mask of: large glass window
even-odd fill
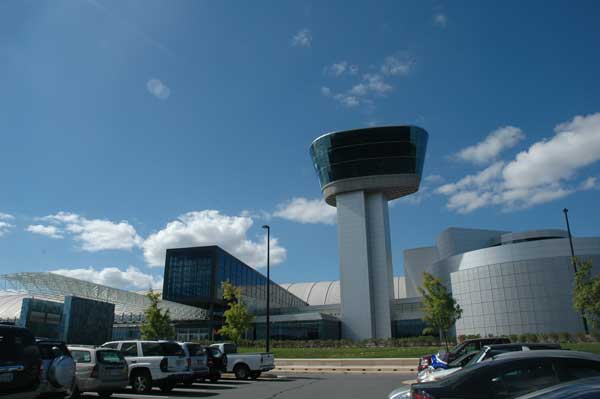
[[[212,256],[201,255],[196,257],[192,254],[172,255],[168,258],[168,265],[169,271],[166,298],[171,298],[175,299],[189,297],[200,298],[206,298],[210,297],[212,280]]]
[[[355,177],[388,174],[416,174],[420,175],[422,171],[428,135],[423,129],[407,126],[399,127],[385,127],[373,129],[360,129],[355,131],[334,133],[322,137],[315,141],[310,149],[311,156],[322,186],[337,180]]]

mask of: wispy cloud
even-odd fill
[[[297,32],[292,38],[290,42],[291,46],[296,47],[303,47],[308,48],[312,46],[312,42],[313,38],[311,33],[310,30],[305,28]]]
[[[117,267],[108,267],[101,269],[97,269],[90,267],[87,268],[59,269],[49,271],[52,273],[87,281],[94,283],[122,289],[136,289],[140,290],[152,288],[155,289],[162,289],[163,285],[163,280],[162,276],[154,276],[144,272],[133,266],[129,266],[125,271]]]
[[[36,234],[43,235],[52,238],[57,239],[61,239],[65,237],[61,234],[61,230],[57,227],[52,225],[43,225],[39,224],[37,225],[29,225],[26,229],[26,231]]]
[[[134,23],[126,19],[116,12],[114,12],[104,5],[101,1],[97,0],[86,0],[88,4],[105,13],[114,20],[124,26],[131,31],[137,36],[143,40],[148,44],[154,47],[164,53],[170,56],[174,56],[174,53],[166,46],[161,42],[155,39],[143,31]]]
[[[157,98],[161,100],[165,100],[169,98],[170,94],[170,88],[160,80],[155,78],[148,80],[146,86],[149,93],[153,95]]]
[[[335,77],[346,76],[353,79],[353,83],[348,87],[340,89],[333,89],[330,84],[322,86],[320,90],[322,95],[331,98],[343,106],[349,108],[355,108],[361,106],[366,106],[372,109],[376,99],[384,97],[395,89],[389,79],[395,77],[409,75],[415,62],[412,58],[401,56],[389,56],[384,58],[383,62],[376,67],[375,71],[358,75],[359,67],[346,61],[340,61],[324,68],[326,75]],[[349,81],[344,78],[343,82]]]
[[[439,12],[433,15],[433,23],[437,26],[443,28],[445,28],[447,25],[447,16],[443,13]]]

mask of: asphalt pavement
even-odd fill
[[[190,399],[201,398],[228,399],[290,399],[347,398],[365,398],[372,399],[387,398],[388,393],[402,385],[402,381],[414,378],[414,374],[371,373],[367,374],[350,373],[352,374],[333,373],[313,374],[305,373],[303,374],[280,374],[275,378],[241,381],[230,379],[221,380],[217,383],[207,383],[195,384],[190,387],[176,387],[172,392],[165,394],[156,388],[151,394],[143,395],[137,395],[126,391],[122,393],[115,393],[112,397],[116,399],[177,399],[186,398]],[[84,399],[96,399],[95,394],[85,394]]]

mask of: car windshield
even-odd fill
[[[478,363],[479,359],[485,354],[487,349],[483,348],[485,349],[483,349],[475,354],[468,363],[464,366],[465,368],[468,367],[472,366]]]
[[[174,342],[164,342],[160,344],[162,348],[163,354],[166,356],[183,356],[184,354],[183,348],[178,344]]]
[[[477,353],[475,352],[470,352],[468,353],[463,355],[448,364],[449,369],[450,368],[461,367],[464,362],[468,362],[469,361],[474,357],[475,357]]]
[[[125,361],[123,355],[119,351],[113,350],[97,350],[96,355],[98,362],[108,364],[123,364]]]
[[[205,354],[205,350],[201,345],[197,344],[188,344],[188,349],[190,356],[200,356]]]

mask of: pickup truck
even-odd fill
[[[271,370],[275,367],[274,361],[274,357],[272,353],[237,353],[237,348],[235,344],[231,343],[219,343],[210,345],[210,347],[218,348],[222,353],[226,354],[227,358],[226,372],[235,374],[236,379],[244,380],[249,378],[256,379],[264,372]]]

